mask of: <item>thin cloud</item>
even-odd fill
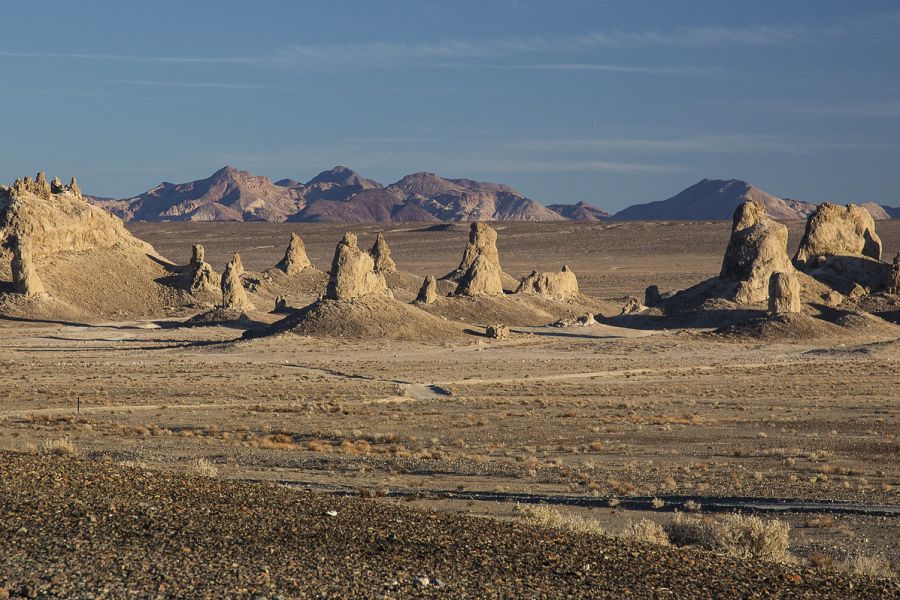
[[[254,64],[270,63],[269,59],[242,57],[201,57],[145,56],[125,55],[102,53],[44,53],[0,51],[0,57],[9,58],[63,59],[70,60],[97,60],[131,62],[200,64],[209,63]]]
[[[889,101],[887,102],[865,102],[838,104],[820,104],[816,105],[799,103],[795,104],[775,104],[759,105],[756,107],[768,112],[774,112],[792,114],[799,114],[811,116],[867,118],[885,118],[900,117],[900,101]]]
[[[505,65],[492,65],[492,68],[500,68],[561,71],[588,71],[631,74],[658,74],[696,76],[721,75],[729,72],[725,69],[719,67],[684,65],[665,65],[657,66],[580,63],[551,63],[547,64]]]
[[[261,84],[242,83],[228,82],[224,83],[216,82],[194,82],[149,80],[114,79],[112,80],[95,80],[96,83],[101,83],[125,85],[159,87],[198,88],[225,89],[253,90],[276,91],[296,91],[294,88]]]
[[[898,148],[897,144],[877,142],[864,142],[853,140],[806,139],[789,136],[754,134],[729,134],[664,138],[563,138],[528,140],[509,144],[510,148],[521,149],[543,152],[581,152],[594,150],[669,153],[760,153],[805,154],[836,150],[892,150]]]
[[[814,29],[803,25],[783,26],[766,26],[735,28],[720,26],[686,27],[668,31],[621,31],[593,32],[580,39],[584,45],[621,46],[676,46],[697,48],[722,45],[761,46],[781,45],[798,42],[806,42],[829,35],[835,35],[842,31],[838,28],[830,27]]]
[[[525,172],[564,172],[568,171],[609,172],[624,174],[668,173],[687,171],[687,167],[680,165],[583,160],[569,161],[529,161],[503,161],[479,163],[478,167],[483,170],[514,173]]]

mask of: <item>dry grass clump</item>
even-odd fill
[[[710,550],[723,551],[731,556],[777,562],[788,562],[791,558],[788,548],[790,525],[779,520],[765,520],[755,516],[746,516],[735,513],[727,515],[723,520],[717,521],[707,518],[690,517],[680,513],[664,528],[671,543],[677,546],[694,546]]]
[[[74,443],[67,438],[62,438],[60,439],[48,439],[43,441],[40,446],[40,450],[42,453],[62,456],[66,455],[70,456],[79,453]]]
[[[582,517],[578,515],[564,514],[555,508],[547,505],[528,505],[516,504],[515,511],[520,519],[527,524],[540,527],[559,529],[580,533],[595,535],[600,535],[604,533],[600,524],[595,520]]]
[[[892,578],[896,576],[889,561],[879,556],[870,556],[860,555],[847,560],[840,565],[843,570],[851,573],[857,575],[880,578]]]
[[[631,524],[621,533],[623,538],[635,541],[655,544],[665,546],[670,546],[669,538],[661,525],[649,519],[642,519]]]
[[[213,478],[217,477],[219,472],[219,468],[205,458],[200,458],[191,465],[191,472],[196,475],[204,477]]]

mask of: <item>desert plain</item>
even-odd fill
[[[882,307],[883,327],[848,329],[846,335],[754,336],[699,326],[663,327],[615,320],[625,305],[653,283],[663,292],[684,289],[719,273],[732,224],[726,222],[495,223],[502,269],[515,278],[568,265],[577,274],[580,292],[594,298],[598,323],[589,326],[511,325],[507,339],[487,339],[483,327],[496,319],[446,314],[442,318],[462,324],[462,337],[412,340],[285,334],[247,339],[243,334],[283,318],[260,304],[249,321],[184,327],[184,309],[165,318],[82,320],[0,317],[0,445],[2,457],[0,540],[15,548],[0,558],[0,588],[10,595],[118,595],[131,584],[167,595],[328,596],[585,597],[702,597],[894,595],[897,581],[886,577],[900,560],[900,402],[900,305]],[[453,271],[470,232],[466,224],[342,225],[249,223],[133,223],[127,229],[177,265],[189,263],[192,243],[200,243],[217,273],[238,251],[248,272],[262,272],[281,260],[290,233],[299,233],[313,265],[327,272],[337,242],[349,228],[366,248],[383,232],[399,271],[420,278]],[[770,565],[698,550],[657,547],[628,537],[628,529],[644,518],[665,525],[681,514],[715,518],[737,511],[790,524],[790,562]],[[541,534],[521,514],[540,504],[605,533],[560,527]],[[878,222],[886,258],[900,251],[900,221]],[[881,579],[851,574],[844,566],[862,556],[877,562]],[[318,294],[299,289],[285,298],[292,308],[311,304]],[[137,521],[141,531],[109,548],[103,543]],[[790,255],[799,243],[805,222],[788,222]],[[314,538],[318,553],[297,540]],[[220,532],[226,518],[235,531]]]

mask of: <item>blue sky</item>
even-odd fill
[[[587,201],[608,210],[665,198],[704,177],[746,179],[772,193],[811,201],[871,201],[900,206],[900,3],[893,1],[613,1],[591,0],[315,2],[266,1],[42,2],[5,2],[0,10],[0,71],[5,82],[0,99],[3,143],[0,147],[0,181],[42,170],[66,178],[74,174],[89,193],[121,197],[137,194],[164,180],[179,182],[205,177],[225,163],[274,178],[308,179],[321,170],[342,163],[387,184],[415,170],[507,183],[542,203]]]

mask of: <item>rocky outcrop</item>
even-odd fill
[[[458,268],[443,278],[457,282],[456,295],[470,296],[483,295],[503,295],[502,274],[497,247],[497,234],[495,230],[483,222],[472,222],[470,229],[469,241],[464,251],[463,257]]]
[[[190,278],[190,282],[189,286],[192,293],[197,293],[213,291],[217,290],[219,286],[219,277],[215,272],[210,264],[205,261],[205,250],[203,246],[199,244],[195,244],[192,248],[192,255],[188,273]]]
[[[11,267],[14,290],[18,293],[28,296],[44,295],[45,289],[35,269],[29,245],[17,235],[13,235],[7,238],[6,245],[12,254]]]
[[[275,266],[289,275],[295,275],[312,265],[306,253],[305,245],[299,235],[292,233],[290,240],[283,259]]]
[[[743,203],[735,210],[731,236],[724,256],[720,279],[737,283],[732,298],[739,303],[751,303],[766,302],[769,294],[769,279],[772,273],[781,272],[790,273],[794,270],[787,252],[788,231],[786,226],[766,217],[764,205],[749,201]]]
[[[422,304],[430,304],[436,301],[438,296],[437,291],[437,285],[435,277],[432,275],[425,276],[425,278],[416,298],[415,302]]]
[[[801,288],[796,272],[776,272],[771,274],[769,282],[769,292],[768,307],[770,315],[775,316],[780,316],[800,313],[802,307],[800,294]]]
[[[559,300],[567,299],[577,295],[579,291],[576,275],[565,265],[560,272],[540,272],[534,271],[522,279],[515,293],[536,294],[546,296]]]
[[[893,260],[886,287],[886,291],[891,294],[900,294],[900,253],[899,251]]]
[[[221,279],[222,303],[222,309],[227,310],[253,310],[254,307],[248,298],[241,279],[244,270],[239,253],[235,253],[232,260],[227,264]]]
[[[654,307],[658,306],[662,304],[662,297],[660,293],[659,289],[657,285],[651,285],[646,288],[645,293],[644,305],[648,307]]]
[[[875,222],[870,213],[862,207],[850,204],[843,206],[823,202],[809,218],[795,260],[799,265],[806,265],[822,256],[861,256],[880,261],[882,253],[882,243],[875,231]]]
[[[391,251],[382,233],[378,233],[376,240],[370,252],[373,258],[376,272],[385,273],[393,273],[397,271],[396,265],[394,261],[391,257]]]
[[[501,340],[509,338],[509,328],[505,325],[501,323],[494,323],[487,326],[485,333],[488,338]]]
[[[371,255],[359,249],[357,236],[348,231],[336,248],[330,273],[326,294],[326,299],[339,300],[345,300],[374,295],[392,297],[382,274],[375,272],[375,262]]]

